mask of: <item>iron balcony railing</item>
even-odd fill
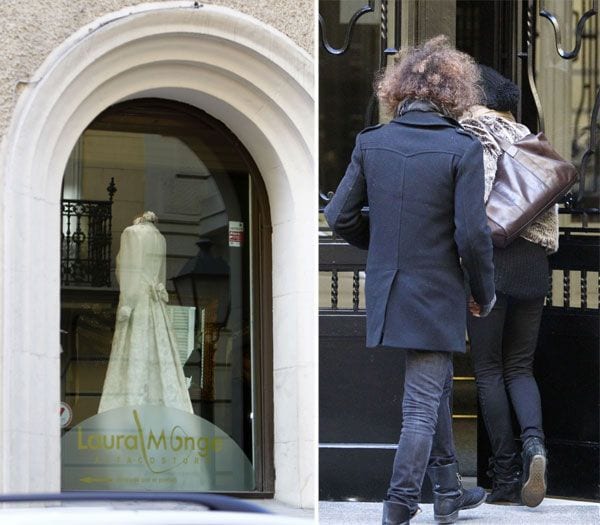
[[[590,218],[587,213],[581,218],[582,227],[560,227],[560,250],[550,257],[550,268],[548,293],[546,299],[546,307],[582,310],[598,310],[600,293],[600,271],[598,255],[600,248],[600,228],[586,224]],[[367,252],[351,246],[333,232],[324,224],[319,231],[320,312],[324,314],[365,313],[365,302],[364,289]],[[587,210],[594,219],[598,218],[599,213],[597,209]],[[573,211],[561,209],[563,213],[573,215]],[[364,208],[363,213],[368,214],[368,209]]]
[[[110,199],[106,201],[94,200],[62,199],[61,268],[61,286],[72,286],[111,287],[111,275],[112,213],[113,197],[116,190],[113,178],[107,188]]]

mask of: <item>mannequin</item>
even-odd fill
[[[166,275],[166,241],[155,225],[157,218],[153,212],[147,211],[124,230],[121,236],[120,247],[116,262],[116,274],[120,287],[120,294],[110,358],[98,413],[125,406],[161,405],[193,413],[192,407],[166,306],[169,297],[165,287]]]

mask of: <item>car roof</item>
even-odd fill
[[[117,509],[105,506],[67,507],[17,508],[0,509],[0,524],[5,525],[152,525],[260,525],[307,525],[313,522],[305,519],[269,514],[219,511],[212,512],[202,508],[194,510],[152,509]]]

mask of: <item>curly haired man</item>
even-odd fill
[[[358,136],[347,171],[324,214],[333,230],[352,244],[368,251],[366,277],[367,347],[394,346],[406,354],[402,427],[389,488],[383,507],[383,525],[405,525],[418,510],[421,487],[426,471],[431,478],[434,492],[434,516],[439,523],[452,523],[457,520],[459,511],[476,507],[484,502],[486,495],[482,488],[464,489],[461,484],[454,448],[449,400],[453,377],[452,352],[465,352],[466,313],[469,308],[474,315],[487,316],[495,301],[492,247],[483,201],[484,177],[482,146],[478,140],[463,130],[455,119],[479,99],[477,67],[470,57],[452,48],[445,37],[440,36],[404,52],[394,66],[378,79],[376,86],[380,102],[395,115],[390,123],[365,129]],[[360,209],[369,205],[369,216],[364,216]]]

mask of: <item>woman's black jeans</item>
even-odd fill
[[[530,437],[538,437],[544,440],[540,395],[533,373],[533,363],[544,301],[544,297],[522,300],[497,292],[497,302],[488,316],[484,318],[468,317],[468,328],[479,400],[484,421],[491,443],[495,476],[500,479],[504,476],[510,476],[518,466],[518,452],[514,439],[510,407],[511,402],[520,427],[520,436],[523,441]]]

